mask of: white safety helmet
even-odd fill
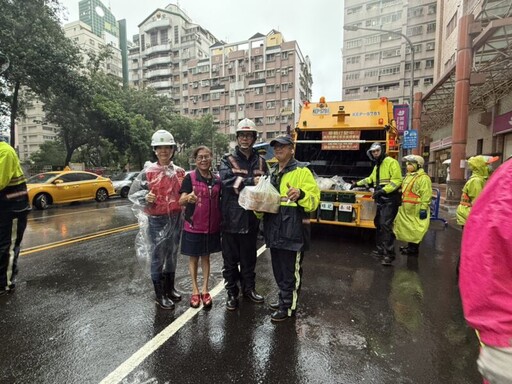
[[[374,142],[367,151],[366,153],[370,160],[374,160],[374,158],[371,153],[372,151],[377,150],[381,150],[382,152],[382,147],[380,143],[376,142]]]
[[[257,131],[255,123],[251,120],[247,118],[244,118],[239,122],[237,126],[236,133],[245,132],[253,132],[257,135]]]
[[[408,155],[404,157],[403,156],[403,161],[408,162],[415,164],[419,165],[418,166],[417,168],[423,168],[424,164],[424,158],[418,155]]]
[[[152,147],[161,146],[176,146],[176,143],[172,134],[165,130],[157,130],[153,135],[151,141],[151,145]]]

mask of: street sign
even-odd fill
[[[403,134],[403,149],[413,149],[417,148],[418,144],[418,132],[415,130],[405,130]]]

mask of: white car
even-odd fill
[[[115,193],[123,198],[127,198],[132,183],[135,178],[139,175],[139,172],[127,172],[116,175],[111,178],[115,191]]]

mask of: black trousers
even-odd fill
[[[20,250],[20,246],[27,223],[27,219],[29,210],[21,212],[0,212],[0,290],[5,290],[14,289],[15,285],[15,280],[18,270],[17,263]]]
[[[296,310],[299,295],[302,283],[302,264],[304,253],[305,252],[285,250],[273,248],[270,249],[274,277],[279,288],[279,309],[288,311],[289,317]]]
[[[225,287],[229,295],[237,297],[241,289],[244,294],[245,293],[255,289],[255,270],[257,255],[256,243],[257,241],[257,231],[244,234],[237,234],[222,232],[223,275],[225,282]],[[238,282],[241,285],[239,290]]]
[[[399,200],[391,198],[383,202],[377,201],[377,212],[374,221],[376,229],[376,245],[378,253],[385,255],[394,255],[394,246],[395,236],[393,232],[393,222],[398,212],[399,204]]]

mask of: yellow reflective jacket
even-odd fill
[[[28,198],[26,184],[26,180],[17,155],[14,149],[8,144],[4,142],[0,142],[0,211],[19,211],[29,209]]]
[[[366,178],[357,182],[357,186],[360,186],[373,184],[375,188],[381,187],[384,191],[388,194],[395,191],[399,189],[402,183],[402,179],[400,166],[397,160],[391,157],[385,156],[380,165],[375,165],[371,174]],[[377,186],[377,170],[379,167],[379,180]]]
[[[482,191],[489,176],[489,170],[486,163],[473,165],[472,174],[468,181],[465,184],[462,190],[461,199],[456,211],[457,223],[462,226],[465,225],[467,219],[470,213],[472,207],[475,201]]]

